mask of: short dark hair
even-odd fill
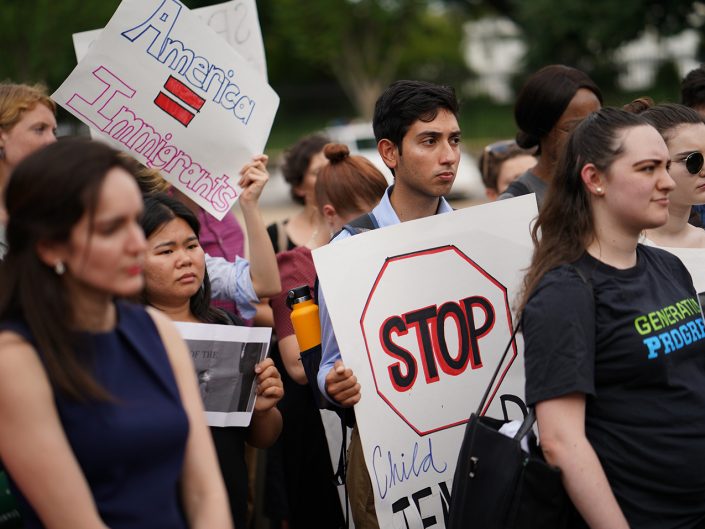
[[[409,128],[418,120],[430,122],[437,116],[439,109],[445,109],[452,113],[457,119],[459,110],[459,103],[452,87],[422,81],[400,80],[391,84],[376,101],[373,119],[373,126],[376,142],[386,138],[396,145],[401,154],[402,141]]]
[[[321,134],[312,134],[299,139],[296,143],[285,152],[281,169],[283,177],[290,186],[290,193],[293,200],[298,203],[303,204],[304,198],[296,194],[295,187],[301,184],[312,159],[315,155],[322,151],[324,147],[330,140],[325,136]]]
[[[195,215],[189,208],[179,201],[163,193],[153,193],[144,197],[144,212],[141,219],[141,225],[147,239],[166,224],[177,218],[184,220],[198,238],[200,231],[200,223]],[[229,324],[230,320],[224,312],[211,305],[211,286],[206,268],[202,287],[190,299],[190,310],[196,318],[204,323]],[[145,288],[143,295],[143,302],[150,305]]]
[[[519,130],[516,136],[517,143],[521,148],[529,149],[540,145],[541,139],[548,135],[560,118],[579,89],[587,89],[594,93],[602,105],[603,98],[600,90],[593,80],[585,73],[575,68],[563,65],[550,65],[542,68],[531,75],[523,85],[517,97],[514,110],[515,120]]]
[[[701,66],[690,71],[684,78],[681,83],[681,102],[682,104],[692,108],[703,106],[705,106],[705,69],[702,64]]]

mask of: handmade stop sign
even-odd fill
[[[365,304],[360,323],[377,394],[420,436],[465,423],[479,401],[477,395],[487,387],[511,334],[512,326],[507,289],[479,265],[453,245],[449,245],[388,258],[379,272]],[[516,357],[516,345],[512,344],[510,356],[490,393],[489,407],[504,376]]]

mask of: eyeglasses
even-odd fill
[[[697,151],[689,154],[682,160],[672,160],[679,163],[684,163],[687,170],[691,175],[695,175],[699,174],[703,167],[705,161],[704,157],[702,153]]]

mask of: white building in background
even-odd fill
[[[502,17],[490,17],[467,23],[464,27],[464,54],[466,63],[478,76],[469,81],[466,90],[473,95],[486,95],[499,103],[509,103],[515,98],[511,86],[511,78],[520,68],[522,59],[526,50],[526,45],[522,39],[521,30],[513,21]],[[669,37],[659,37],[655,31],[646,30],[640,38],[622,46],[615,53],[615,61],[621,66],[618,84],[622,89],[632,91],[650,88],[655,80],[656,73],[660,65],[667,61],[674,62],[681,77],[700,64],[695,58],[701,36],[694,29],[688,29],[676,35]]]
[[[464,54],[466,63],[477,76],[468,82],[467,91],[473,95],[487,95],[494,100],[501,103],[507,103],[513,100],[514,96],[511,86],[511,78],[520,68],[521,61],[526,51],[526,46],[521,36],[521,30],[514,22],[507,18],[501,17],[489,17],[464,24]]]
[[[699,62],[695,59],[700,37],[697,31],[690,28],[674,36],[662,38],[654,30],[646,30],[640,38],[622,46],[616,51],[615,58],[618,64],[622,65],[622,71],[618,79],[619,86],[624,89],[634,91],[648,88],[652,86],[659,66],[663,63],[669,61],[676,65],[681,78],[693,69],[699,66]]]

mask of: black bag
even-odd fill
[[[472,414],[466,428],[454,477],[447,529],[562,529],[567,527],[572,506],[562,485],[560,470],[546,463],[532,430],[535,419],[534,411],[531,409],[514,437],[509,437],[497,431],[508,421],[479,415],[485,407],[487,398],[518,329],[517,326],[490,382],[476,413]],[[521,441],[524,437],[528,441],[529,453],[521,449]]]
[[[14,499],[10,491],[7,476],[0,465],[0,529],[19,529],[23,527],[22,521]]]

